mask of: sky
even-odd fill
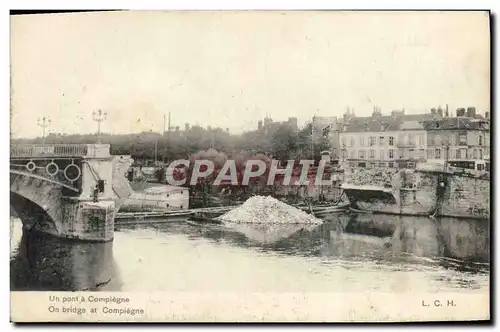
[[[163,131],[164,119],[170,111],[171,125],[183,128],[185,124],[228,128],[233,134],[256,129],[258,120],[268,115],[276,121],[284,121],[293,116],[303,124],[314,116],[342,116],[348,106],[359,116],[370,116],[374,106],[380,107],[383,113],[403,109],[408,113],[423,113],[433,107],[449,105],[450,110],[474,105],[481,115],[490,108],[490,42],[488,14],[481,12],[336,12],[332,11],[258,12],[188,12],[133,11],[115,12],[54,14],[11,16],[11,134],[13,138],[42,136],[42,131],[36,120],[45,116],[51,119],[51,131],[61,133],[92,133],[98,130],[91,113],[100,109],[108,115],[100,128],[105,133],[126,133],[148,131]]]

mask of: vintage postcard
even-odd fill
[[[409,322],[490,320],[490,168],[490,13],[486,11],[112,11],[11,15],[10,264],[11,322]]]

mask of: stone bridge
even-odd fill
[[[64,238],[104,242],[113,240],[114,228],[114,218],[122,203],[132,192],[125,178],[125,173],[130,163],[130,158],[110,155],[110,146],[106,144],[73,144],[45,145],[19,145],[11,146],[10,159],[10,206],[21,219],[25,228],[32,228]]]

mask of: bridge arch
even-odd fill
[[[115,166],[107,144],[29,144],[11,146],[10,157],[10,178],[11,206],[23,220],[23,224],[34,224],[39,227],[38,223],[42,222],[46,227],[45,231],[62,238],[96,242],[105,242],[113,240],[114,227],[114,217],[117,210],[116,200],[119,195],[113,183]],[[22,213],[26,211],[31,211],[31,213]]]
[[[11,170],[10,175],[10,204],[22,221],[24,226],[31,227],[36,224],[43,229],[48,231],[57,233],[61,227],[63,212],[63,206],[61,202],[63,195],[62,189],[64,186],[48,179],[34,175]]]

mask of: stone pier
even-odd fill
[[[87,241],[109,242],[113,240],[114,228],[114,218],[124,198],[131,193],[126,186],[124,171],[127,165],[128,160],[120,160],[110,155],[110,146],[106,144],[74,144],[46,145],[17,145],[11,147],[10,164],[10,204],[22,221],[25,228],[34,229],[64,238]]]

